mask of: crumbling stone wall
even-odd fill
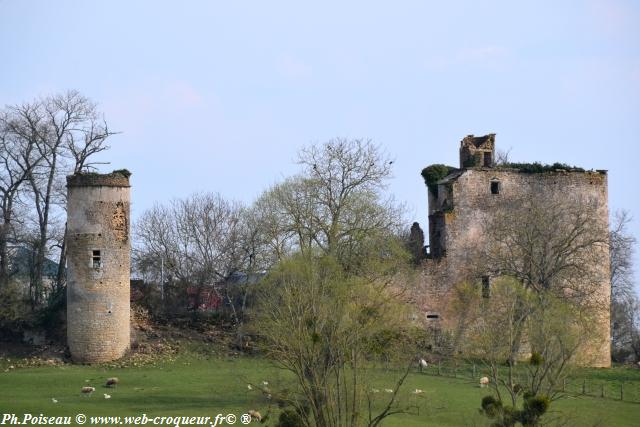
[[[452,313],[450,305],[452,286],[463,281],[480,280],[477,259],[469,259],[485,244],[484,225],[504,201],[525,196],[532,197],[542,203],[548,197],[564,197],[579,203],[589,200],[597,204],[597,215],[593,220],[596,225],[608,230],[608,209],[607,176],[605,171],[591,171],[585,172],[561,170],[541,173],[528,173],[513,169],[486,167],[461,168],[439,182],[437,199],[429,190],[429,241],[431,258],[425,264],[420,287],[423,292],[422,307],[425,313],[439,313],[438,322],[447,328],[454,328],[456,313]],[[593,366],[610,366],[610,348],[609,309],[610,299],[609,254],[607,248],[603,246],[598,257],[599,264],[593,267],[599,284],[594,300],[599,306],[606,308],[595,315],[594,335],[598,344],[589,348],[589,364]],[[474,145],[474,141],[464,141],[462,146]],[[466,155],[461,148],[461,163]],[[493,151],[493,137],[489,141]]]
[[[86,175],[80,174],[67,177],[68,202],[67,237],[68,262],[67,269],[67,338],[73,361],[87,363],[111,361],[122,357],[130,345],[130,249],[129,222],[130,191],[128,177],[117,174],[100,175],[94,174]]]
[[[477,137],[473,135],[468,135],[461,141],[460,152],[460,168],[473,167],[488,167],[493,166],[495,159],[495,134],[488,134],[488,135]]]

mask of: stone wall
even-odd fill
[[[422,280],[424,299],[421,305],[426,312],[440,312],[439,322],[447,327],[453,327],[456,313],[451,313],[449,302],[453,285],[465,280],[480,280],[477,258],[469,259],[485,244],[484,225],[501,204],[525,196],[544,203],[545,198],[562,197],[579,204],[588,200],[597,203],[596,214],[593,224],[608,231],[607,177],[605,172],[582,172],[561,170],[541,173],[527,173],[512,169],[486,168],[470,168],[454,173],[449,179],[445,178],[439,185],[437,199],[429,195],[430,228],[429,232],[433,258],[426,263]],[[590,360],[586,363],[593,366],[610,366],[610,354],[609,303],[610,299],[609,256],[607,248],[603,246],[598,255],[598,265],[592,266],[599,285],[596,294],[592,297],[595,305],[607,308],[597,313],[594,328],[595,343],[589,350]]]
[[[495,134],[488,134],[488,135],[476,137],[473,135],[468,135],[461,141],[460,152],[460,168],[470,167],[493,166],[495,159]]]
[[[68,178],[68,204],[67,237],[68,262],[67,275],[67,330],[68,344],[74,361],[84,363],[103,362],[117,359],[124,355],[130,345],[130,259],[129,214],[130,192],[128,178],[121,175],[92,175],[89,181],[73,176]]]
[[[67,187],[73,187],[103,186],[106,187],[129,187],[129,179],[127,175],[118,172],[114,172],[109,174],[85,173],[79,173],[67,177]]]

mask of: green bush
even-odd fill
[[[532,366],[538,366],[543,364],[544,363],[544,359],[541,354],[536,352],[532,352],[529,362]]]
[[[439,181],[448,175],[457,168],[441,164],[434,164],[424,168],[421,173],[426,185],[436,198],[438,194],[437,189],[437,182]]]
[[[481,403],[482,410],[485,415],[490,418],[495,418],[502,413],[502,403],[493,396],[489,395],[483,397]]]
[[[280,413],[278,421],[275,427],[303,427],[306,425],[302,416],[296,411],[292,409],[286,409]]]
[[[524,396],[523,409],[520,410],[514,407],[508,406],[503,406],[501,401],[492,395],[484,396],[481,401],[481,412],[490,419],[495,420],[491,425],[493,427],[509,427],[514,426],[518,423],[530,427],[538,426],[540,422],[540,418],[546,413],[550,405],[550,399],[544,395],[534,395],[526,392]]]
[[[550,405],[550,400],[547,396],[543,395],[539,395],[528,398],[524,402],[524,412],[529,414],[529,415],[538,417],[544,414],[548,409]]]

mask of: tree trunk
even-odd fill
[[[511,367],[515,366],[517,362],[517,357],[519,353],[521,345],[524,330],[524,326],[528,317],[528,314],[524,312],[524,304],[518,299],[516,307],[516,320],[513,326],[515,329],[515,335],[511,345],[509,360],[508,361]]]
[[[8,251],[8,247],[7,243],[9,232],[9,225],[6,221],[2,224],[0,224],[0,289],[5,288],[8,283],[9,277],[9,268]]]
[[[46,244],[46,230],[40,237],[34,250],[32,272],[31,278],[32,288],[32,308],[36,308],[42,303],[43,285],[43,280],[45,256]]]
[[[65,229],[62,242],[56,277],[56,291],[60,293],[66,285],[66,246],[67,230],[67,226],[65,223]]]

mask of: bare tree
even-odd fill
[[[610,244],[609,248],[610,258],[610,273],[612,292],[612,301],[621,301],[627,299],[631,296],[635,295],[633,275],[633,256],[636,240],[634,236],[629,232],[628,227],[632,220],[630,212],[623,210],[614,213],[609,236]]]
[[[394,218],[387,215],[394,210],[381,198],[380,191],[386,187],[386,182],[391,176],[391,166],[393,162],[375,145],[369,140],[354,139],[350,140],[337,138],[321,145],[314,145],[301,150],[298,161],[304,168],[304,175],[309,178],[316,209],[316,223],[311,227],[315,229],[314,241],[327,253],[335,254],[339,252],[341,246],[348,245],[354,236],[374,228],[386,228],[393,225]],[[384,209],[375,209],[376,205],[384,205]]]
[[[585,301],[596,292],[605,279],[600,268],[602,257],[607,255],[608,235],[607,231],[597,219],[600,215],[599,207],[594,200],[573,200],[566,197],[552,196],[543,201],[526,196],[508,200],[495,210],[495,214],[485,224],[487,243],[484,254],[488,270],[495,275],[507,275],[518,279],[526,288],[538,292],[550,291],[564,297]]]
[[[296,236],[301,234],[288,216],[283,213],[281,206],[285,204],[281,197],[289,192],[281,189],[288,184],[279,184],[264,192],[245,213],[247,227],[250,231],[251,239],[254,256],[253,260],[256,268],[266,270],[283,258],[292,253],[295,244]]]
[[[73,173],[78,173],[95,169],[97,164],[107,164],[107,162],[98,162],[91,159],[97,154],[110,148],[106,143],[106,139],[116,133],[109,130],[107,123],[98,113],[96,104],[77,92],[67,92],[66,97],[57,97],[52,100],[62,111],[79,110],[78,119],[68,131],[65,138],[65,148],[73,163]],[[65,223],[64,232],[61,240],[56,283],[60,293],[64,285],[66,258],[66,237],[67,229]],[[61,193],[66,197],[66,192]]]
[[[640,303],[634,289],[633,264],[633,256],[636,239],[628,230],[631,219],[629,212],[623,210],[615,213],[611,224],[609,254],[610,252],[611,304],[611,319],[612,355],[615,361],[623,361],[631,354],[640,359],[640,351],[636,351],[635,346],[640,347],[640,327],[638,320],[640,313]]]
[[[512,149],[512,148],[507,149],[509,150],[499,149],[497,150],[495,156],[495,166],[501,166],[508,165],[510,162],[510,156]]]
[[[246,242],[247,237],[244,214],[244,208],[241,204],[225,200],[220,194],[194,194],[187,199],[175,200],[168,206],[157,206],[145,212],[137,223],[135,229],[138,243],[134,251],[134,262],[138,270],[151,276],[154,281],[159,282],[166,279],[170,284],[178,284],[183,294],[187,286],[214,291],[221,291],[223,297],[230,307],[234,321],[240,323],[241,314],[236,312],[232,294],[228,285],[234,274],[247,271],[254,253]],[[161,278],[161,268],[165,277]]]
[[[91,161],[92,156],[108,148],[104,143],[111,134],[103,120],[99,120],[96,105],[76,91],[70,91],[62,94],[38,99],[32,102],[6,107],[7,129],[13,140],[19,147],[29,147],[20,151],[20,163],[29,187],[28,194],[31,200],[35,217],[35,226],[31,241],[33,253],[33,259],[30,284],[30,292],[33,306],[39,306],[44,295],[43,283],[44,265],[51,244],[61,247],[60,265],[64,265],[64,235],[62,226],[57,227],[56,221],[60,221],[60,214],[64,206],[64,175],[91,167],[97,163]],[[59,270],[58,293],[62,290],[62,274]],[[57,230],[57,235],[52,234],[52,230]]]
[[[2,224],[0,224],[0,288],[5,286],[13,272],[9,271],[9,263],[8,244],[10,240],[14,240],[13,225],[15,206],[27,180],[30,172],[23,158],[29,158],[34,147],[32,143],[16,139],[11,130],[13,118],[5,111],[0,111],[0,161],[1,165],[0,170],[0,212],[2,216]]]
[[[384,198],[382,192],[391,173],[392,161],[376,146],[369,140],[357,140],[335,139],[322,144],[308,147],[300,151],[298,160],[303,168],[302,173],[274,186],[263,194],[256,203],[256,225],[260,228],[265,250],[272,251],[272,260],[296,252],[308,253],[315,251],[333,255],[346,265],[358,259],[363,259],[361,252],[366,249],[367,238],[390,232],[400,233],[402,208],[396,205],[392,199]]]
[[[566,197],[552,196],[543,201],[526,196],[504,201],[486,223],[484,232],[487,237],[487,242],[476,260],[479,269],[492,276],[507,276],[515,278],[525,289],[541,295],[550,294],[602,314],[609,308],[609,296],[602,293],[603,285],[608,279],[602,268],[602,259],[608,255],[608,232],[598,220],[601,210],[595,201],[581,199],[576,201]],[[522,340],[523,328],[518,328],[509,360],[515,364]],[[523,305],[522,310],[526,322],[526,312]]]

